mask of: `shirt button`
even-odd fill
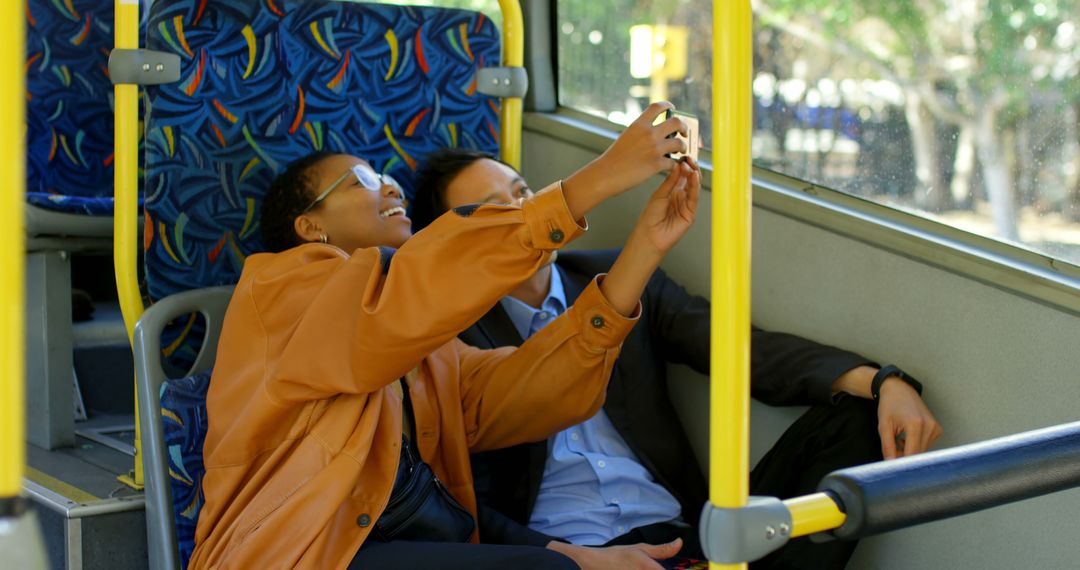
[[[542,320],[547,320],[551,318],[551,314],[547,311],[540,311],[542,312],[538,313],[538,317]]]
[[[550,240],[554,243],[560,243],[564,240],[565,236],[561,230],[555,229],[550,232],[549,236]]]
[[[364,528],[368,527],[371,522],[371,517],[366,513],[360,515],[357,519],[357,523],[359,527]]]
[[[619,500],[618,498],[612,498],[610,502],[613,504],[618,505],[620,501]]]
[[[602,328],[605,323],[603,316],[596,315],[591,320],[591,325],[595,328]]]
[[[572,432],[570,436],[572,440],[576,441],[580,440],[580,436],[579,433],[575,432]]]
[[[618,525],[617,530],[619,533],[625,533],[626,531],[626,527],[624,526],[619,526]]]
[[[606,467],[606,463],[604,460],[600,460],[597,462],[597,466],[600,468],[604,468]]]

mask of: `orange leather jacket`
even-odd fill
[[[421,454],[456,499],[476,514],[469,453],[539,440],[595,415],[603,403],[606,383],[622,342],[634,322],[607,305],[595,280],[565,314],[517,349],[480,350],[466,346],[454,337],[551,258],[551,253],[585,231],[572,218],[557,184],[521,206],[487,206],[446,215],[396,251],[372,247],[349,254],[332,246],[310,243],[279,254],[254,254],[247,261],[224,322],[214,374],[208,396],[209,429],[204,449],[205,491],[190,568],[346,568],[388,502],[401,450],[402,401],[389,385],[405,375],[414,402],[417,440]]]

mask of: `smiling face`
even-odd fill
[[[322,160],[306,170],[316,193],[310,198],[314,200],[325,192],[325,196],[306,212],[297,217],[294,224],[297,235],[305,242],[319,242],[324,234],[328,242],[351,254],[355,249],[379,246],[400,247],[411,235],[411,222],[405,214],[405,205],[401,189],[386,177],[378,177],[367,162],[350,155],[333,155]],[[369,169],[369,184],[379,187],[375,191],[366,187],[353,169]]]
[[[509,166],[494,160],[484,158],[474,162],[462,170],[446,187],[444,198],[445,206],[449,209],[468,204],[509,204],[519,199],[531,197],[533,193],[519,173]]]

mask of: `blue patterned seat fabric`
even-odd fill
[[[113,211],[113,158],[114,132],[112,102],[113,88],[108,73],[108,57],[113,44],[114,3],[98,0],[26,0],[27,29],[26,48],[27,98],[27,201],[34,206],[61,212],[89,215],[111,215]]]
[[[155,300],[186,289],[236,283],[246,256],[261,250],[258,214],[262,196],[274,177],[291,161],[320,150],[347,152],[365,158],[378,170],[399,179],[411,199],[416,161],[437,148],[461,146],[495,152],[498,147],[498,100],[477,93],[477,69],[499,64],[499,37],[494,25],[480,13],[447,9],[344,3],[318,0],[173,0],[153,3],[148,21],[147,48],[180,54],[182,61],[182,82],[147,89],[145,240],[146,277],[150,296]],[[193,548],[194,530],[202,500],[202,443],[206,431],[205,397],[209,373],[163,385],[162,400],[178,537],[185,566]],[[200,324],[188,316],[163,336],[166,356],[176,363],[196,354]]]
[[[202,483],[204,472],[202,451],[207,429],[206,397],[212,371],[206,371],[190,377],[166,380],[161,386],[160,397],[164,437],[168,460],[170,484],[181,564],[181,568],[186,568],[194,547],[196,525],[200,509],[204,501]]]
[[[274,177],[291,161],[320,150],[348,152],[365,158],[379,171],[392,174],[412,197],[413,171],[423,156],[437,148],[463,146],[495,152],[498,147],[498,100],[477,93],[477,69],[499,64],[499,36],[493,24],[480,13],[450,9],[364,4],[318,0],[176,0],[154,3],[148,22],[148,48],[180,54],[183,74],[179,84],[148,88],[149,111],[146,135],[146,278],[152,300],[192,288],[236,283],[246,256],[261,250],[258,216],[262,196]]]

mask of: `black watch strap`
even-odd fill
[[[871,386],[871,394],[874,402],[879,402],[880,398],[880,389],[883,382],[890,376],[895,376],[911,386],[921,396],[923,389],[922,384],[896,366],[894,365],[886,365],[879,370],[872,379]]]

